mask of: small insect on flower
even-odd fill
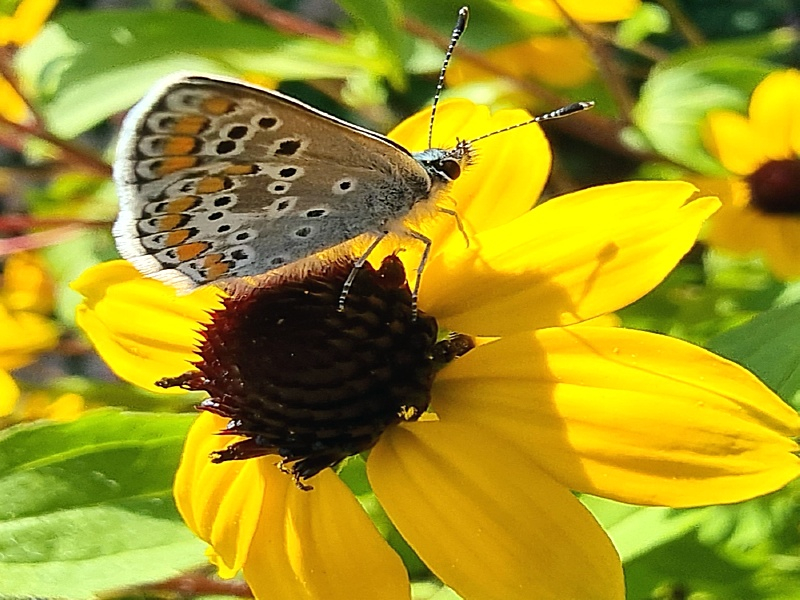
[[[339,311],[336,304],[342,285],[353,268],[353,261],[343,260],[325,265],[319,272],[303,277],[289,277],[225,300],[223,308],[213,312],[203,332],[194,371],[158,382],[163,387],[180,386],[190,390],[204,390],[210,395],[198,408],[229,419],[224,435],[244,437],[212,455],[212,462],[245,459],[271,454],[282,456],[281,468],[292,474],[300,488],[311,489],[302,482],[347,457],[371,448],[388,426],[403,421],[415,421],[429,408],[431,383],[438,368],[473,348],[472,338],[460,334],[437,341],[437,320],[422,313],[415,317],[404,267],[395,255],[388,256],[377,271],[367,263],[353,285],[345,310]]]
[[[424,244],[412,295],[415,302],[432,241],[420,232],[407,228],[405,220],[428,212],[473,160],[473,144],[494,135],[533,123],[562,117],[591,107],[593,102],[579,102],[470,140],[462,140],[450,148],[432,148],[433,126],[445,72],[454,48],[467,23],[468,9],[461,8],[439,76],[431,114],[427,149],[415,154],[384,136],[333,117],[283,94],[228,78],[196,74],[178,74],[159,81],[127,117],[121,131],[114,174],[121,207],[113,232],[120,254],[143,273],[187,291],[209,283],[259,275],[312,258],[317,254],[366,234],[371,241],[355,262],[338,295],[338,308],[342,309],[353,279],[377,245],[389,232],[409,236]],[[459,220],[454,210],[436,207]]]

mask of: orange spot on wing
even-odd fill
[[[221,96],[212,96],[204,101],[202,104],[202,108],[204,111],[213,115],[221,115],[227,113],[235,107],[235,103]]]
[[[169,232],[165,239],[165,247],[169,247],[176,246],[184,242],[196,232],[190,229],[177,229]]]
[[[256,165],[248,164],[241,164],[239,165],[233,165],[226,168],[223,172],[224,174],[229,175],[235,176],[242,175],[250,175],[258,173],[258,168]]]
[[[195,242],[186,244],[176,247],[176,257],[182,262],[184,262],[194,258],[211,247],[211,244],[204,242]]]
[[[189,136],[175,136],[173,137],[169,137],[164,145],[163,154],[166,156],[179,156],[191,154],[197,151],[199,144],[196,138]]]
[[[187,115],[178,119],[172,128],[172,131],[177,134],[190,135],[195,135],[206,129],[210,120],[200,115]]]
[[[186,196],[179,197],[165,201],[166,205],[164,212],[168,214],[174,214],[183,213],[196,207],[201,204],[200,197],[188,195]]]
[[[165,176],[187,168],[192,168],[198,164],[198,158],[193,156],[176,156],[163,159],[159,165],[153,170],[159,178]]]
[[[205,177],[198,182],[196,186],[196,192],[200,194],[216,193],[230,187],[229,181],[222,177],[212,177]]]
[[[219,253],[214,253],[203,258],[202,266],[206,271],[206,275],[209,280],[217,279],[225,275],[230,269],[229,263],[223,261],[224,255]]]
[[[166,232],[174,230],[182,226],[185,220],[186,220],[184,216],[179,214],[170,214],[158,218],[158,232]]]

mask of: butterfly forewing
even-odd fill
[[[390,220],[404,217],[415,203],[428,197],[431,187],[430,177],[406,149],[377,134],[344,122],[280,94],[230,79],[188,75],[168,79],[155,87],[129,114],[123,127],[114,171],[122,208],[114,230],[120,252],[144,273],[187,289],[217,280],[261,274],[369,232],[379,233]]]

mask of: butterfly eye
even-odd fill
[[[452,181],[456,179],[460,176],[461,172],[461,168],[459,162],[454,159],[443,159],[439,165],[439,169],[441,173],[445,175],[448,179]]]

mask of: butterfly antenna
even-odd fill
[[[527,121],[513,125],[491,132],[470,140],[461,142],[463,144],[468,146],[478,141],[483,140],[492,136],[532,124],[553,120],[568,116],[591,108],[596,104],[592,101],[580,101],[534,117]]]
[[[469,12],[468,7],[464,6],[459,10],[456,24],[452,32],[449,44],[445,54],[438,80],[433,100],[429,127],[428,144],[428,148],[432,147],[433,128],[436,111],[440,96],[444,86],[445,75],[455,47],[459,39],[465,30],[468,22]]]

